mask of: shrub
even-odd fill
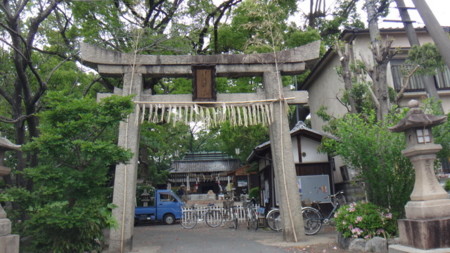
[[[250,199],[253,198],[256,200],[259,200],[260,196],[260,188],[258,187],[253,187],[255,188],[251,188],[249,192],[249,197]]]
[[[342,233],[344,237],[363,238],[367,239],[376,236],[382,236],[386,238],[395,235],[397,230],[396,222],[391,212],[387,209],[376,206],[375,204],[363,202],[352,203],[351,204],[342,206],[335,215],[336,229],[337,231]]]
[[[322,150],[333,156],[340,155],[344,160],[347,165],[355,169],[358,174],[358,179],[365,183],[365,190],[369,201],[379,206],[390,208],[393,212],[401,217],[404,211],[404,207],[410,198],[414,183],[414,171],[411,162],[401,152],[405,147],[405,138],[403,133],[393,133],[388,130],[387,126],[393,124],[404,115],[400,113],[391,115],[385,122],[378,122],[374,111],[370,111],[365,114],[347,114],[343,118],[334,120],[330,125],[331,133],[340,139],[324,138],[322,141]]]
[[[20,225],[13,228],[24,237],[30,237],[29,244],[26,252],[42,253],[77,252],[98,252],[102,249],[103,229],[114,227],[116,223],[112,216],[111,210],[115,206],[108,204],[111,195],[109,170],[111,166],[128,161],[132,157],[132,153],[117,145],[114,137],[119,123],[134,109],[130,97],[113,96],[103,99],[98,104],[94,99],[84,98],[80,99],[56,93],[49,93],[46,103],[47,110],[40,113],[40,136],[34,139],[23,147],[23,151],[39,153],[39,164],[34,167],[25,169],[23,173],[25,177],[33,182],[31,191],[24,188],[10,188],[0,196],[0,201],[12,201],[13,205],[20,207],[14,209],[23,213],[12,212],[12,221]]]
[[[445,184],[444,188],[446,191],[450,191],[450,180],[447,180]]]

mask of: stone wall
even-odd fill
[[[355,202],[365,200],[365,192],[363,188],[359,182],[343,182],[345,183],[340,183],[335,185],[336,192],[341,191],[343,191],[347,201],[347,203]]]

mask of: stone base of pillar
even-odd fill
[[[411,247],[406,246],[397,244],[393,244],[395,245],[390,245],[389,248],[388,252],[391,253],[446,253],[450,252],[450,248],[433,249],[427,250],[418,249]]]
[[[430,250],[435,249],[450,248],[450,216],[445,218],[425,219],[406,219],[398,220],[399,233],[400,237],[400,245],[414,248],[419,250]]]
[[[20,239],[19,235],[7,235],[5,236],[0,236],[0,253],[19,253],[19,247]]]
[[[407,219],[431,219],[437,217],[450,217],[450,199],[434,199],[436,200],[416,201],[410,201],[406,204],[405,209],[405,215]]]
[[[108,253],[115,253],[130,252],[132,251],[133,239],[134,238],[125,238],[124,240],[116,239],[113,238],[120,238],[119,235],[114,236],[113,234],[109,239]],[[111,233],[114,233],[114,230],[112,228],[110,234],[111,236]]]

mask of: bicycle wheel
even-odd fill
[[[181,226],[186,229],[190,229],[194,228],[197,224],[197,215],[195,211],[188,211],[182,213]]]
[[[323,220],[322,216],[318,210],[314,208],[310,207],[306,207],[302,209],[302,213],[304,221],[304,226],[305,234],[308,235],[312,235],[317,234],[320,230],[322,226],[322,220]]]
[[[250,230],[254,230],[255,232],[258,228],[258,220],[256,210],[252,209],[250,209],[249,212],[249,216],[247,222],[247,228]]]
[[[281,231],[282,227],[281,228],[282,224],[280,212],[278,209],[274,209],[270,211],[269,212],[266,217],[267,223],[270,229],[271,229],[278,232],[279,231]]]
[[[222,213],[218,210],[210,210],[206,212],[205,216],[205,220],[207,225],[213,228],[220,226],[222,223]]]
[[[225,209],[222,213],[222,223],[225,223],[230,221],[231,219],[231,214],[230,210]]]
[[[230,227],[236,230],[238,227],[238,217],[236,213],[236,210],[233,210],[232,213],[232,227]]]

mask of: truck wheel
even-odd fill
[[[170,214],[166,214],[163,218],[163,222],[168,225],[174,224],[175,220],[175,219],[174,215]]]

